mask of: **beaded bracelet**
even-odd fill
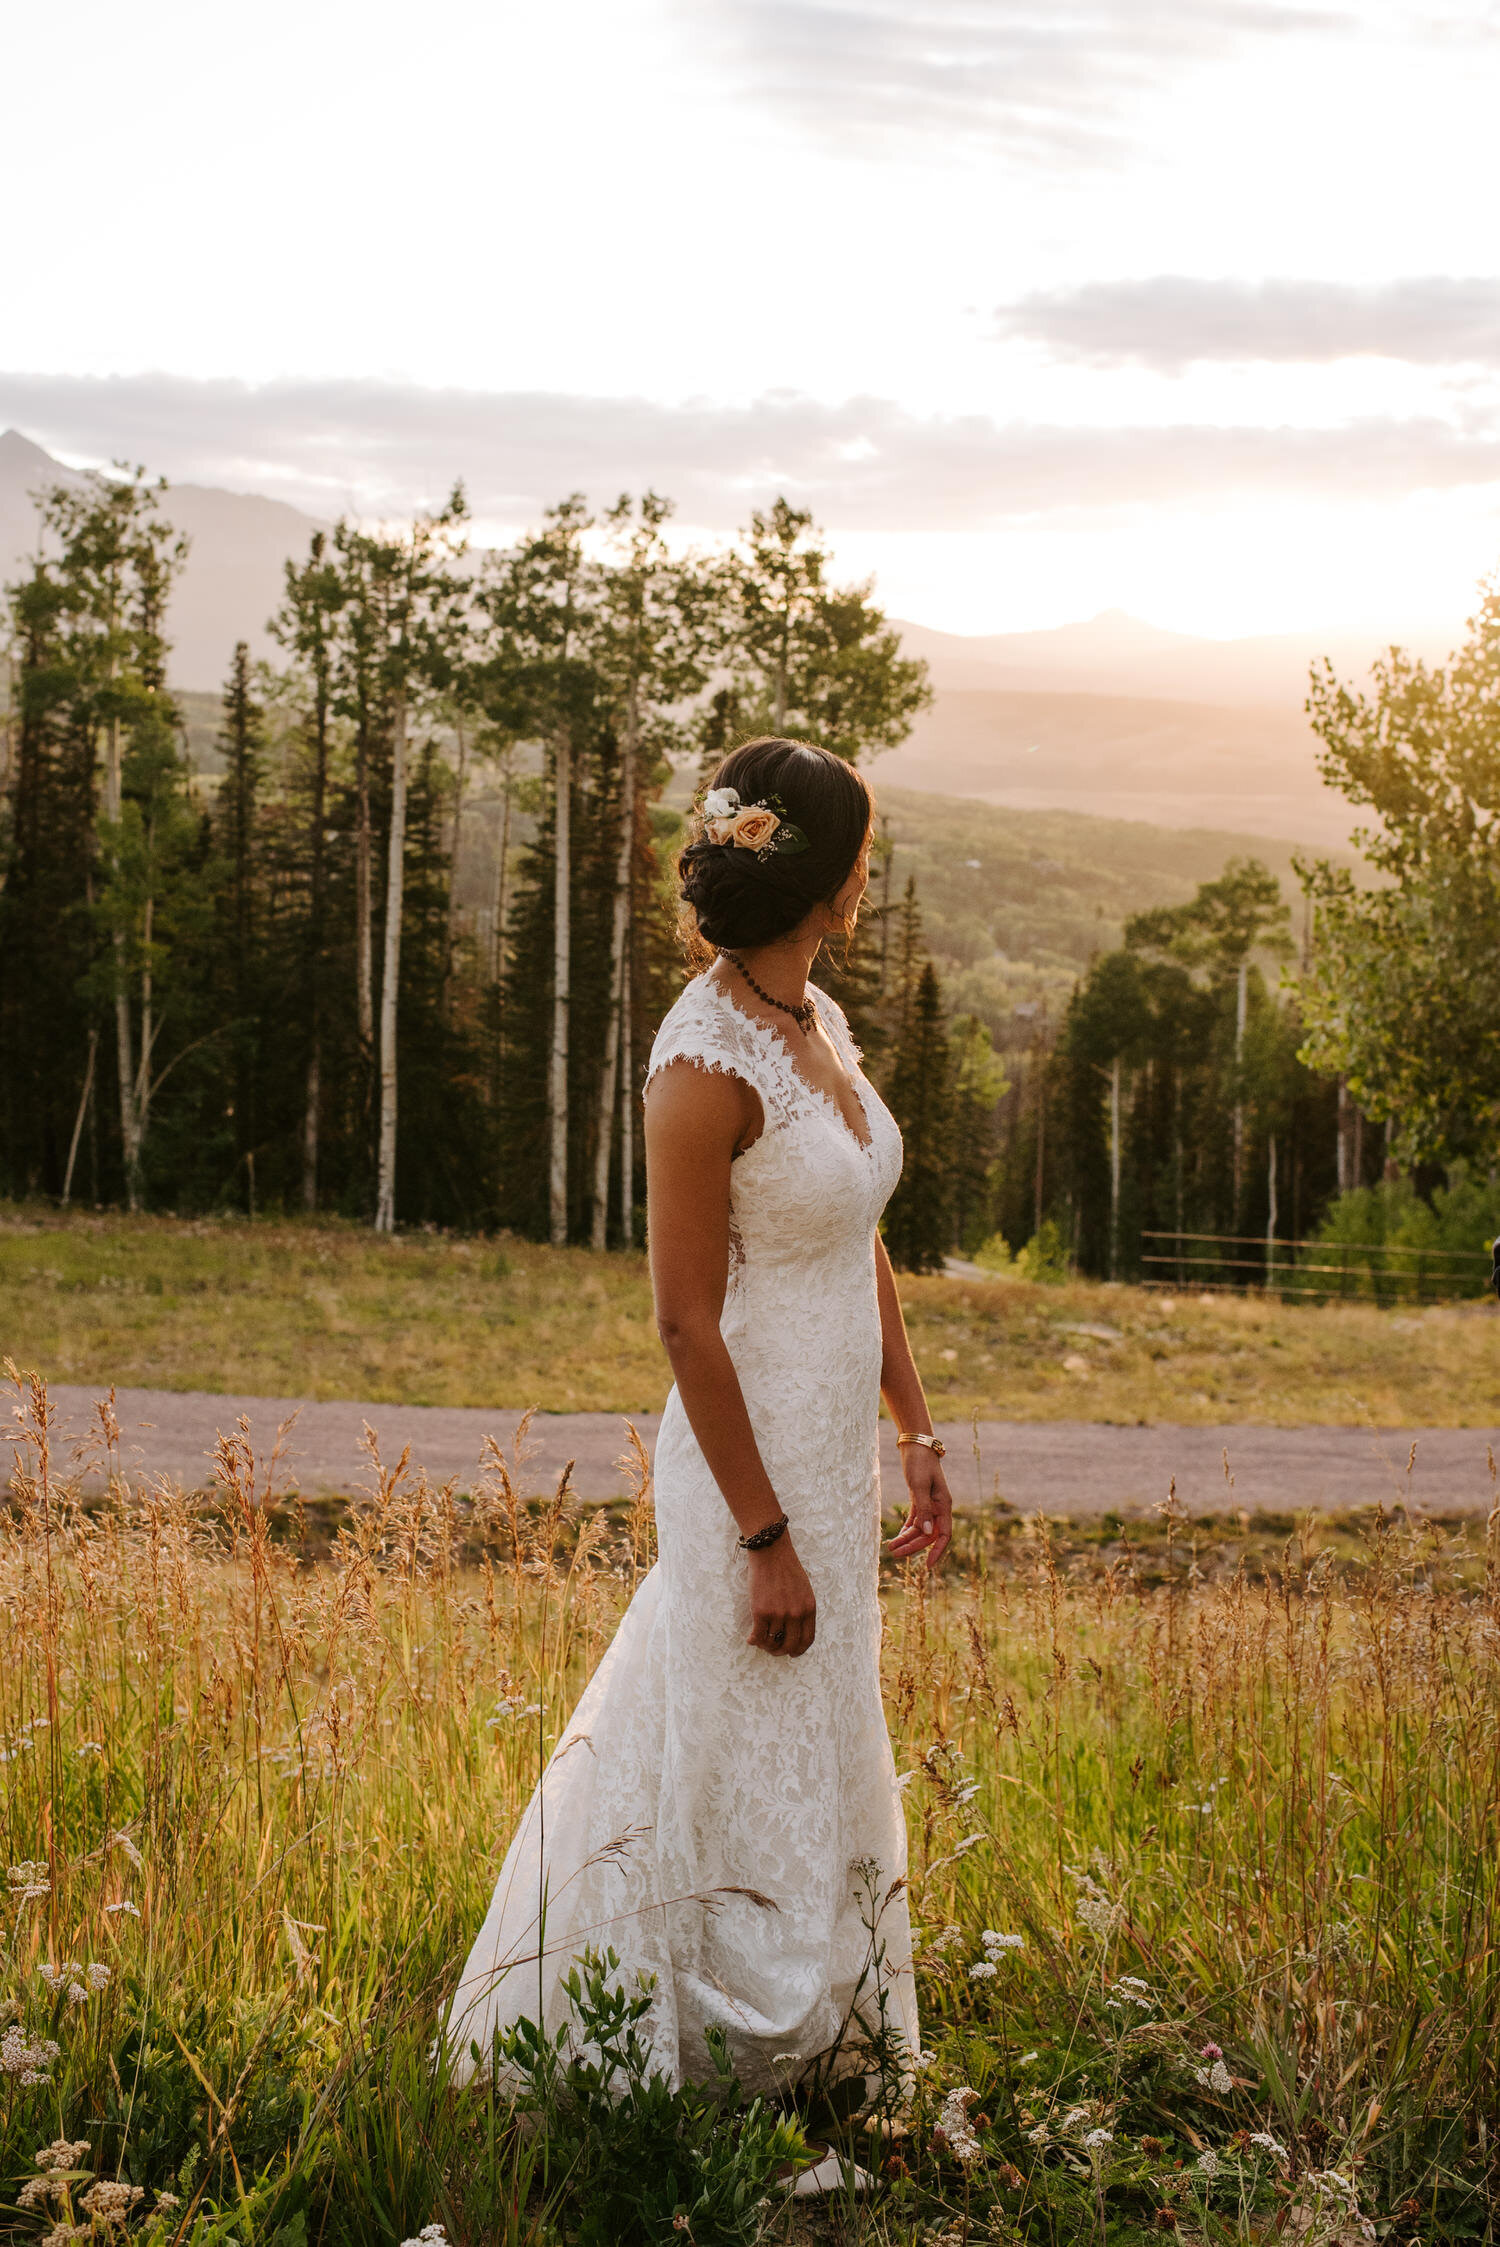
[[[738,1540],[739,1549],[752,1552],[765,1549],[776,1542],[789,1526],[789,1518],[783,1513],[780,1517],[749,1536],[741,1536]]]

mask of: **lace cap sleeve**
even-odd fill
[[[663,1068],[682,1059],[706,1070],[738,1076],[764,1097],[767,1089],[764,1057],[757,1039],[750,1034],[756,1026],[719,1002],[702,976],[687,985],[663,1020],[652,1046],[645,1082],[647,1086]]]

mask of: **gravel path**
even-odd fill
[[[968,1423],[942,1424],[954,1496],[967,1507],[999,1495],[1019,1509],[1070,1515],[1138,1510],[1164,1500],[1174,1475],[1181,1500],[1195,1513],[1228,1506],[1279,1512],[1406,1499],[1431,1511],[1487,1510],[1495,1499],[1487,1448],[1500,1457],[1500,1429],[1373,1429],[1353,1427],[1123,1426],[1071,1421],[1044,1423],[981,1422],[978,1468]],[[337,1492],[357,1488],[364,1461],[358,1443],[366,1421],[376,1430],[388,1463],[406,1446],[436,1482],[454,1476],[466,1487],[488,1433],[509,1447],[520,1415],[513,1411],[321,1402],[125,1389],[116,1398],[125,1462],[132,1471],[166,1475],[191,1487],[207,1482],[215,1434],[247,1416],[257,1451],[269,1453],[280,1425],[296,1416],[286,1439],[278,1487]],[[610,1495],[622,1487],[614,1464],[625,1447],[625,1421],[607,1414],[539,1414],[534,1418],[526,1487],[546,1489],[571,1458],[576,1489],[590,1499]],[[59,1414],[62,1454],[87,1460],[96,1389],[60,1385],[50,1391]],[[882,1455],[887,1490],[900,1489],[894,1431],[882,1421]],[[657,1415],[642,1415],[635,1422],[649,1447],[655,1438]]]

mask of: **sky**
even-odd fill
[[[873,574],[891,612],[960,633],[1029,629],[1119,606],[1163,626],[1218,635],[1339,628],[1396,637],[1457,630],[1500,550],[1499,4],[1477,0],[695,0],[266,0],[251,14],[184,0],[54,0],[7,23],[7,115],[0,178],[12,214],[0,324],[0,417],[70,461],[139,460],[171,477],[266,493],[323,515],[406,516],[464,477],[481,537],[500,539],[575,487],[599,503],[649,484],[675,498],[683,536],[719,539],[780,489],[816,514],[846,575]]]

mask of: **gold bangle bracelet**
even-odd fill
[[[946,1446],[936,1435],[919,1432],[899,1432],[896,1439],[898,1447],[913,1445],[918,1445],[929,1450],[938,1458],[945,1456]]]

